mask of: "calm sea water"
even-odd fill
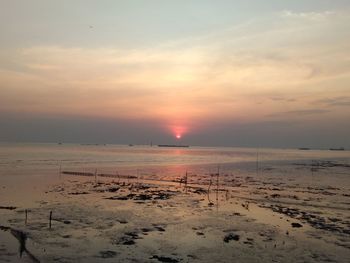
[[[280,175],[290,174],[307,176],[314,174],[310,172],[310,164],[325,161],[331,161],[341,164],[350,165],[350,151],[309,150],[305,151],[294,149],[267,149],[211,147],[167,148],[144,146],[105,145],[51,144],[15,144],[1,143],[0,148],[0,176],[25,173],[31,174],[40,173],[56,174],[59,169],[65,170],[88,171],[94,171],[114,173],[116,172],[133,174],[140,173],[144,175],[181,175],[187,171],[199,175],[213,173],[219,169],[223,173],[248,176],[255,175]],[[350,181],[350,167],[329,168],[319,169],[318,173],[330,177],[342,177],[346,182]]]

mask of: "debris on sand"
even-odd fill
[[[227,234],[224,238],[223,241],[227,243],[231,241],[231,240],[238,241],[239,241],[240,237],[239,235],[232,233]]]
[[[200,194],[207,194],[207,190],[202,188],[195,188],[195,191],[194,189],[193,193]]]
[[[71,192],[67,194],[74,195],[82,195],[89,194],[89,192],[83,191],[81,192]]]
[[[68,224],[66,225],[71,224],[71,221],[69,220],[67,220],[59,218],[55,218],[51,220],[65,224]]]
[[[108,258],[113,258],[118,254],[114,251],[107,250],[105,251],[100,251],[98,256],[95,257],[103,258],[107,259]]]
[[[111,187],[107,189],[109,193],[110,192],[115,192],[119,190],[121,188],[115,187]]]
[[[150,258],[152,259],[156,259],[161,262],[176,263],[182,261],[179,259],[169,257],[154,255],[152,255],[154,256]]]
[[[127,200],[132,199],[135,195],[133,194],[129,194],[125,196],[115,196],[106,198],[106,199],[111,200]]]
[[[171,198],[174,194],[174,192],[172,191],[148,191],[148,190],[144,192],[146,193],[134,194],[131,193],[131,194],[120,196],[114,196],[106,198],[106,199],[113,200],[131,200],[140,201],[159,200],[167,200]]]
[[[0,206],[0,209],[9,210],[13,210],[17,209],[17,207],[11,206]]]
[[[144,200],[142,201],[147,200],[151,200],[152,198],[152,196],[150,195],[144,194],[140,194],[136,196],[135,195],[134,200]]]
[[[302,224],[298,223],[293,223],[295,222],[291,223],[292,227],[294,228],[298,228],[302,227]]]
[[[157,231],[161,232],[165,232],[165,230],[162,226],[154,225],[154,227]]]
[[[307,222],[308,224],[317,229],[321,229],[326,230],[331,232],[346,233],[347,233],[348,228],[347,228],[346,224],[339,224],[339,222],[335,222],[334,218],[331,219],[333,220],[327,220],[328,218],[323,217],[319,215],[315,214],[295,208],[284,207],[280,205],[273,205],[269,207],[273,210],[272,211],[287,215],[288,216],[292,218],[295,218],[299,220]],[[296,228],[301,227],[302,227],[302,225],[298,223],[292,223],[292,227]]]
[[[138,233],[136,232],[128,232],[124,233],[124,236],[123,236],[117,240],[113,240],[112,243],[118,245],[122,244],[123,245],[134,245],[136,239],[142,239],[142,237],[139,237]]]

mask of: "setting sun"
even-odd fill
[[[75,0],[0,0],[0,262],[182,262],[241,262],[350,262],[350,177],[349,173],[350,161],[350,0],[253,0],[247,1],[213,0]]]

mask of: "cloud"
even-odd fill
[[[286,11],[281,12],[281,16],[283,17],[295,19],[301,19],[315,21],[319,21],[327,19],[330,19],[336,15],[340,13],[338,12],[332,11],[312,12],[295,12],[288,10],[284,10]]]
[[[162,43],[152,48],[142,48],[132,49],[116,47],[82,48],[51,45],[26,47],[19,49],[2,50],[0,56],[7,59],[0,61],[0,112],[28,112],[34,115],[47,114],[59,115],[88,116],[113,119],[156,120],[165,126],[184,125],[196,127],[228,122],[239,123],[255,123],[270,117],[282,119],[291,117],[319,115],[326,113],[332,113],[328,107],[335,105],[335,101],[326,101],[331,91],[334,96],[341,94],[350,95],[345,86],[350,77],[350,61],[348,53],[349,35],[345,30],[348,18],[344,17],[343,12],[305,13],[294,13],[287,11],[269,18],[253,20],[241,25],[198,36]],[[309,109],[309,104],[316,99],[327,106],[323,109]],[[348,101],[337,99],[338,105],[347,105]],[[305,24],[305,19],[311,20]]]
[[[345,107],[349,106],[350,108],[350,96],[346,97],[342,97],[344,96],[340,97],[336,97],[326,98],[315,101],[315,103],[320,104],[324,104],[330,107]]]
[[[269,117],[278,117],[282,116],[287,117],[300,117],[304,116],[315,115],[324,114],[330,112],[330,110],[322,109],[306,109],[304,110],[295,110],[291,111],[279,112],[272,114],[269,115]]]
[[[292,98],[280,96],[274,96],[269,98],[274,101],[289,102],[296,102],[297,100],[296,98]]]

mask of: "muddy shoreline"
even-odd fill
[[[137,177],[87,176],[77,174],[67,174],[57,183],[48,187],[45,191],[45,197],[33,207],[6,209],[1,225],[24,232],[31,246],[28,250],[37,261],[32,262],[114,262],[119,259],[125,262],[226,262],[234,260],[241,262],[345,262],[350,254],[350,222],[349,207],[340,203],[332,203],[327,200],[322,201],[323,197],[332,198],[339,196],[346,200],[342,188],[324,188],[312,189],[308,186],[286,186],[289,182],[271,183],[250,177],[230,177],[220,174],[219,185],[215,185],[216,175],[211,175],[196,182],[194,176],[184,182],[183,177],[171,180],[145,180]],[[8,253],[13,249],[6,240],[0,240],[0,258],[5,260],[21,259],[18,254]],[[51,229],[49,225],[49,212],[52,212]],[[0,204],[1,206],[12,208],[12,204]],[[25,225],[25,209],[28,217]],[[335,194],[329,195],[329,190]]]

